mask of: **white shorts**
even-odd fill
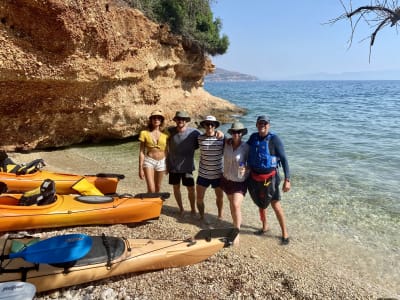
[[[165,158],[164,158],[160,160],[156,160],[148,156],[145,156],[143,164],[143,168],[152,168],[156,171],[166,171],[166,165]]]

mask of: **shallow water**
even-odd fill
[[[258,114],[265,113],[271,117],[271,131],[278,133],[284,142],[290,165],[292,176],[292,192],[283,195],[283,203],[287,216],[289,229],[293,238],[302,241],[296,247],[311,257],[317,256],[353,270],[362,276],[367,275],[386,285],[398,290],[400,283],[400,197],[398,191],[400,172],[400,108],[400,81],[283,81],[277,82],[223,83],[207,83],[206,87],[211,93],[248,109],[248,114],[240,119],[252,132],[256,130],[255,119]],[[308,249],[308,245],[313,245],[313,249]]]
[[[398,145],[400,134],[400,111],[398,107],[400,100],[400,81],[323,81],[300,82],[207,83],[206,87],[211,93],[248,109],[248,114],[240,119],[248,128],[250,133],[255,131],[255,117],[262,112],[271,116],[271,130],[278,134],[284,142],[292,174],[292,191],[284,194],[282,200],[292,241],[289,247],[296,253],[309,259],[335,265],[337,269],[389,289],[391,296],[398,296],[400,283],[400,197],[398,191],[398,183],[400,176],[400,149]],[[137,141],[128,143],[73,147],[69,151],[104,164],[108,172],[123,173],[127,176],[127,183],[137,180]],[[247,195],[243,205],[243,230],[252,232],[260,226],[257,209]],[[270,213],[271,237],[279,237],[280,233],[276,218]],[[206,205],[206,209],[214,204],[212,197]],[[225,125],[220,128],[226,132],[229,125]],[[227,204],[225,215],[230,219]]]

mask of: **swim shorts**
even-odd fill
[[[197,184],[207,188],[208,187],[211,185],[212,188],[216,188],[220,187],[220,184],[221,178],[213,179],[209,179],[199,176],[198,175],[196,183],[198,183]]]
[[[248,190],[251,197],[254,202],[258,207],[263,209],[267,208],[272,200],[280,201],[280,192],[279,187],[280,181],[280,177],[277,172],[275,175],[266,180],[262,181],[257,181],[250,175],[248,179]]]
[[[191,173],[171,173],[170,171],[169,176],[169,184],[174,185],[178,185],[182,180],[182,185],[185,186],[191,187],[194,186],[194,181],[193,174]]]

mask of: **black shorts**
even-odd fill
[[[190,187],[194,186],[194,181],[193,174],[191,173],[171,173],[170,171],[169,176],[169,184],[174,185],[178,185],[182,180],[182,185],[185,186]]]
[[[265,182],[255,181],[250,174],[248,181],[248,190],[251,197],[254,202],[258,207],[263,209],[267,208],[272,200],[280,201],[280,192],[279,188],[280,182],[280,177],[278,173],[277,174]]]

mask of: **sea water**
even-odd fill
[[[228,100],[248,110],[246,115],[238,118],[249,130],[249,134],[256,131],[255,122],[258,115],[267,114],[271,119],[270,130],[279,135],[284,143],[290,166],[292,191],[282,195],[282,204],[285,210],[290,234],[297,249],[312,258],[331,261],[340,268],[351,270],[362,277],[366,275],[383,285],[392,287],[399,295],[400,279],[400,196],[399,192],[400,174],[400,81],[262,81],[258,82],[242,82],[206,83],[206,89],[212,94]],[[245,201],[253,210],[254,206]],[[270,220],[276,218],[270,214]]]
[[[392,295],[400,295],[400,198],[399,194],[400,168],[400,81],[259,81],[255,82],[207,82],[205,88],[211,93],[247,109],[247,115],[237,117],[250,131],[245,139],[256,130],[255,123],[257,115],[266,114],[271,118],[271,130],[280,136],[284,144],[291,171],[291,192],[282,194],[282,205],[285,211],[291,242],[288,249],[308,259],[335,265],[339,271],[350,273],[390,289]],[[137,180],[137,158],[132,157],[139,147],[137,141],[113,145],[97,145],[93,147],[81,147],[74,149],[89,159],[96,157],[96,162],[103,161],[109,172],[121,172],[113,166],[131,166],[132,172],[126,175]],[[243,231],[251,233],[260,227],[257,209],[247,194],[242,206],[243,214]],[[268,214],[273,234],[279,237],[280,233],[276,219],[271,210]],[[226,133],[230,123],[219,127]]]

